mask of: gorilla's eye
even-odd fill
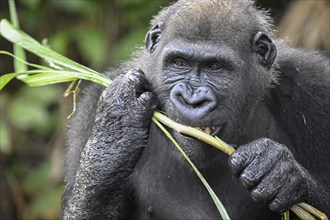
[[[216,71],[221,69],[221,65],[216,63],[212,63],[208,65],[207,68],[212,71]]]
[[[176,58],[173,60],[173,64],[178,67],[187,67],[188,65],[186,61],[180,58]]]

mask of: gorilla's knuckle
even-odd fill
[[[251,191],[251,197],[256,201],[264,203],[267,203],[273,199],[277,192],[276,187],[274,189],[274,186],[264,185],[260,184]]]
[[[142,106],[143,110],[150,110],[154,111],[156,109],[157,105],[157,99],[155,95],[151,92],[144,92],[139,96],[137,100],[141,106]]]
[[[129,81],[135,84],[138,84],[142,82],[144,77],[144,73],[142,72],[143,71],[137,68],[133,68],[135,69],[132,69],[126,73],[126,77],[127,77]]]
[[[259,142],[264,144],[267,145],[271,144],[273,141],[272,139],[265,137],[260,139],[259,138]]]
[[[287,205],[284,202],[281,198],[275,198],[269,205],[269,207],[272,211],[277,212],[281,212],[285,211]]]
[[[241,169],[242,165],[242,164],[244,161],[243,157],[238,153],[236,151],[234,154],[230,156],[228,163],[229,163],[229,166],[234,173],[235,174],[239,173]]]
[[[287,158],[292,156],[292,154],[290,150],[284,145],[278,143],[271,139],[267,138],[262,138],[259,143],[261,143],[264,147],[267,150],[271,152],[269,155],[270,157],[275,158]]]
[[[258,140],[257,139],[257,144],[260,148],[265,149],[269,149],[274,148],[275,145],[276,147],[276,142],[269,138],[262,138]]]
[[[257,187],[256,189],[252,190],[250,194],[251,194],[252,199],[257,202],[263,202],[267,200],[267,197],[263,190],[263,189]]]
[[[291,152],[286,146],[279,144],[278,143],[275,147],[274,151],[273,149],[274,155],[275,156],[281,159],[292,160],[293,158],[293,156]]]
[[[241,174],[240,179],[244,187],[249,188],[250,188],[255,185],[257,181],[256,176],[252,171],[245,171]]]

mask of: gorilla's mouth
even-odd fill
[[[214,136],[218,134],[221,128],[219,127],[196,127],[196,129],[200,130],[209,135],[210,135]]]

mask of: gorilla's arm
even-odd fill
[[[330,196],[328,187],[330,184],[330,162],[329,162],[330,148],[330,64],[329,56],[315,51],[310,51],[286,47],[285,49],[281,50],[278,57],[279,69],[279,84],[271,91],[274,102],[273,107],[274,114],[282,126],[287,128],[288,134],[291,138],[292,144],[295,149],[295,159],[312,175],[314,180],[309,187],[309,203],[318,207],[330,215]]]
[[[319,53],[289,48],[279,49],[278,60],[278,84],[272,88],[269,101],[269,106],[280,126],[287,134],[290,139],[286,146],[269,139],[261,139],[240,147],[230,159],[230,167],[240,178],[244,186],[251,191],[251,196],[257,201],[269,203],[271,210],[282,211],[287,209],[295,203],[300,202],[306,202],[325,212],[329,216],[330,199],[328,188],[330,184],[330,165],[328,156],[330,152],[330,78],[329,59]]]
[[[103,91],[98,102],[93,127],[89,138],[81,154],[79,163],[76,170],[71,187],[69,182],[64,196],[63,213],[63,219],[91,219],[107,217],[113,219],[123,218],[129,206],[129,186],[128,177],[132,172],[137,161],[146,143],[147,138],[152,115],[155,108],[155,96],[151,93],[146,91],[146,80],[143,75],[139,70],[133,70],[126,74],[117,77],[110,86]]]

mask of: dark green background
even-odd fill
[[[8,220],[13,219],[58,219],[60,211],[60,198],[63,186],[63,156],[65,152],[65,133],[66,117],[70,114],[72,107],[72,97],[63,98],[63,93],[68,84],[33,88],[29,88],[15,79],[0,94],[0,109],[1,113],[0,130],[0,185],[0,219]],[[167,5],[170,0],[17,0],[16,2],[21,29],[40,41],[46,39],[51,48],[80,63],[88,66],[98,71],[103,71],[106,67],[114,65],[130,57],[132,52],[143,45],[144,36],[149,26],[149,22],[153,15],[162,7]],[[262,7],[270,8],[276,24],[280,24],[287,10],[293,1],[281,0],[282,1],[262,0],[257,3]],[[5,56],[0,56],[0,74],[14,72],[12,58]],[[0,0],[0,18],[9,18],[8,0]],[[0,44],[1,50],[12,51],[12,45],[0,37]],[[38,58],[28,53],[28,61],[35,63],[41,62]],[[329,50],[328,45],[320,43],[313,48]],[[327,35],[329,37],[329,30],[325,30]],[[307,46],[302,43],[297,44],[301,46]],[[297,21],[302,18],[296,16]],[[328,0],[320,0],[328,3]]]

